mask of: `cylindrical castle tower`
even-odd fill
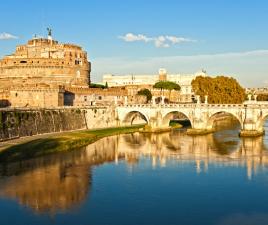
[[[24,45],[17,46],[15,53],[4,57],[0,62],[0,76],[1,86],[16,86],[25,84],[30,85],[46,84],[51,85],[62,85],[68,87],[88,87],[90,83],[90,77],[91,65],[87,58],[87,54],[80,46],[72,44],[61,44],[52,39],[51,29],[48,29],[48,38],[34,38]]]

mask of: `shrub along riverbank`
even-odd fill
[[[49,154],[57,152],[68,151],[83,147],[88,145],[104,137],[121,134],[131,133],[139,131],[139,129],[143,127],[143,125],[136,125],[138,126],[123,127],[113,128],[109,128],[94,130],[83,130],[65,133],[57,135],[51,137],[39,138],[13,146],[3,149],[0,153],[0,163],[14,162],[15,161],[24,160]]]

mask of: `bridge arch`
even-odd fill
[[[138,149],[145,145],[147,140],[146,141],[147,137],[144,134],[140,133],[132,133],[128,135],[125,135],[123,138],[125,144],[129,147],[136,149]]]
[[[149,121],[149,118],[145,115],[147,114],[140,112],[142,111],[135,110],[131,111],[130,111],[125,114],[123,121],[125,125],[133,125],[136,119],[136,122],[138,122],[137,120],[141,121],[140,122],[135,124],[143,124],[147,123],[148,125]],[[143,123],[141,122],[144,121]]]
[[[222,117],[224,121],[224,118],[226,116],[228,116],[234,119],[238,122],[241,128],[243,127],[243,124],[241,120],[235,113],[226,111],[225,110],[221,110],[219,111],[213,112],[213,114],[209,116],[207,123],[207,129],[213,129],[214,127],[215,122],[221,117]]]
[[[180,117],[184,119],[189,121],[192,128],[192,122],[188,115],[185,113],[179,110],[173,110],[168,112],[163,115],[162,124],[164,126],[169,126],[170,120],[175,119],[177,118],[175,117]]]

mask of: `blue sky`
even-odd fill
[[[48,0],[44,1],[32,0],[23,1],[17,0],[1,1],[0,10],[0,57],[13,52],[17,44],[23,44],[35,34],[46,36],[46,27],[52,27],[54,38],[62,42],[78,43],[88,52],[89,59],[92,63],[92,81],[100,81],[103,73],[124,74],[148,74],[157,73],[159,67],[164,67],[171,73],[193,73],[203,68],[210,74],[223,74],[235,76],[244,86],[261,86],[268,85],[268,1],[262,0],[170,0],[161,1],[153,0],[96,0],[58,1]],[[6,33],[18,37],[17,40],[2,34]]]

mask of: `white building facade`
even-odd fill
[[[194,93],[193,92],[191,82],[198,76],[207,76],[206,72],[204,71],[198,72],[194,74],[168,74],[166,70],[164,69],[159,69],[159,74],[157,75],[117,75],[107,74],[103,75],[103,84],[107,83],[109,87],[116,87],[121,86],[136,85],[140,86],[145,85],[154,85],[156,82],[161,81],[171,81],[176,83],[180,85],[181,89],[180,93],[180,97],[179,101],[184,102],[191,102],[193,98]]]

